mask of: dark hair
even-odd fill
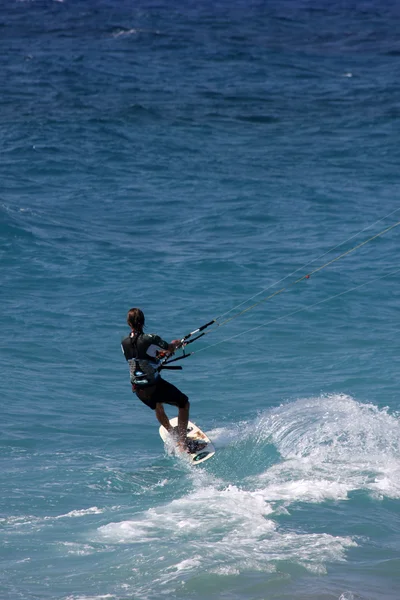
[[[132,308],[128,311],[127,318],[127,322],[130,327],[136,331],[141,332],[142,334],[145,322],[145,318],[143,312],[138,308]]]

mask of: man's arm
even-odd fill
[[[181,340],[179,339],[175,339],[177,340],[172,340],[170,344],[169,343],[168,352],[171,354],[175,352],[180,346],[181,344]]]
[[[150,343],[145,353],[151,358],[156,359],[161,358],[164,356],[173,354],[180,345],[182,340],[173,340],[169,343],[163,340],[159,336],[155,335],[151,335]]]

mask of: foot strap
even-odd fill
[[[189,452],[193,454],[198,452],[205,448],[207,445],[207,443],[203,441],[194,440],[189,438],[188,440],[187,438],[187,447]]]

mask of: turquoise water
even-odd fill
[[[394,2],[226,2],[30,1],[5,0],[0,7],[0,229],[1,533],[0,595],[3,600],[158,600],[162,598],[248,600],[398,600],[400,582],[399,321],[399,76],[398,5]],[[124,317],[132,305],[145,311],[147,329],[170,341],[221,315],[220,322],[258,303],[187,348],[196,353],[182,363],[183,370],[165,376],[191,397],[191,418],[209,434],[218,450],[214,458],[194,468],[166,453],[154,416],[130,391],[129,374],[118,344],[127,331]]]

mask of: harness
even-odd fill
[[[156,382],[162,369],[182,369],[182,366],[168,366],[161,361],[151,361],[146,354],[147,347],[143,338],[144,333],[131,333],[128,337],[122,340],[122,349],[125,357],[128,362],[130,371],[130,380],[133,387],[141,389],[155,385]]]

